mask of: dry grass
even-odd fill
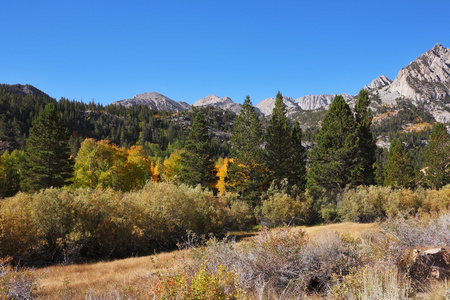
[[[324,230],[336,231],[341,235],[345,235],[349,236],[353,238],[358,238],[362,233],[370,231],[380,231],[379,226],[375,223],[357,223],[347,222],[343,223],[331,224],[325,225],[308,227],[302,226],[296,227],[303,230],[310,236],[314,236]]]
[[[124,291],[148,285],[150,277],[157,272],[174,272],[183,265],[188,250],[177,251],[149,256],[88,264],[61,266],[55,266],[39,269],[34,272],[44,276],[40,283],[40,293],[44,299],[62,299],[66,298],[75,299],[83,299],[88,293],[96,295],[109,291],[118,290]]]
[[[55,266],[39,269],[35,271],[38,275],[45,277],[40,281],[40,294],[43,299],[83,299],[88,295],[104,295],[100,298],[106,299],[110,297],[105,296],[106,291],[131,291],[144,288],[149,285],[149,278],[157,272],[175,272],[182,267],[188,256],[188,250],[181,250],[149,256],[112,261],[87,264],[60,266]],[[368,224],[348,223],[334,224],[310,227],[300,226],[295,228],[304,230],[308,235],[313,236],[324,230],[330,230],[353,237],[359,237],[363,232],[379,230],[377,225],[372,223]]]

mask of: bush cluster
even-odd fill
[[[207,247],[199,248],[194,251],[194,260],[185,270],[186,274],[192,278],[204,269],[209,276],[216,276],[225,270],[237,276],[235,280],[236,289],[250,298],[269,299],[282,297],[287,299],[300,297],[308,291],[325,292],[333,287],[332,274],[347,274],[360,263],[354,243],[348,239],[342,238],[336,233],[327,231],[313,240],[309,240],[303,231],[285,226],[272,230],[263,227],[258,234],[248,242],[241,244],[237,244],[232,241],[212,239],[208,243]]]
[[[372,222],[403,214],[411,215],[437,213],[450,209],[450,184],[439,190],[418,188],[416,190],[406,189],[396,189],[389,187],[372,186],[346,190],[342,195],[342,199],[337,206],[337,213],[342,221],[361,222]]]
[[[387,219],[380,230],[365,234],[356,240],[326,230],[310,239],[302,230],[285,226],[272,230],[262,227],[259,233],[247,242],[237,244],[233,241],[213,239],[209,240],[206,247],[196,248],[193,252],[193,259],[179,275],[159,276],[158,281],[151,290],[156,299],[166,299],[175,294],[184,293],[186,300],[192,295],[210,295],[215,290],[214,297],[222,299],[303,299],[315,294],[328,299],[413,299],[420,292],[424,299],[446,299],[449,290],[447,283],[414,282],[409,273],[411,247],[434,247],[450,244],[450,213],[444,213],[438,216],[422,219],[398,217]],[[425,293],[431,286],[438,291]],[[223,297],[224,293],[230,298]]]
[[[245,226],[246,220],[251,219],[251,210],[243,204],[235,204],[230,197],[215,197],[212,192],[206,191],[199,187],[193,188],[182,185],[178,186],[167,183],[155,183],[149,182],[141,191],[126,193],[109,189],[76,189],[72,191],[64,189],[47,189],[35,194],[20,193],[13,197],[2,200],[0,207],[0,252],[2,256],[9,255],[24,262],[44,263],[54,261],[70,263],[91,258],[110,257],[121,257],[150,252],[156,249],[174,248],[188,230],[200,235],[211,233],[218,235],[224,234],[227,230]]]
[[[300,199],[300,196],[296,197],[290,195],[290,194],[282,192],[276,192],[268,196],[268,199],[262,201],[262,204],[255,209],[255,214],[261,225],[268,226],[279,226],[284,224],[297,225],[310,223],[312,211],[312,203],[313,201],[311,197],[303,197],[304,199]]]
[[[415,299],[419,293],[423,299],[447,299],[450,290],[446,282],[414,282],[408,272],[411,261],[407,259],[411,251],[411,247],[432,247],[448,245],[450,233],[450,214],[445,213],[439,216],[426,219],[403,218],[401,217],[388,219],[384,224],[381,231],[375,231],[355,239],[339,235],[335,232],[326,230],[310,239],[301,229],[285,227],[269,230],[263,226],[258,235],[246,242],[237,244],[233,241],[213,239],[209,240],[206,247],[196,248],[193,252],[193,260],[177,275],[158,276],[158,281],[149,289],[154,299],[169,299],[176,295],[183,295],[182,299],[200,299],[195,296],[223,299],[307,299],[314,294],[324,299]],[[430,293],[431,286],[434,290]]]

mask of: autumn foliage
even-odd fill
[[[179,186],[169,183],[155,183],[150,181],[139,191],[125,193],[111,189],[101,189],[81,188],[73,190],[51,188],[32,194],[19,193],[15,196],[3,200],[0,207],[0,254],[9,255],[24,262],[71,262],[103,257],[123,257],[141,253],[148,253],[158,249],[173,249],[186,236],[187,232],[193,232],[199,235],[212,233],[218,235],[224,234],[228,230],[237,228],[251,218],[252,211],[234,203],[231,198],[214,196],[212,192],[204,190],[200,187],[193,188],[183,185]]]
[[[99,187],[106,188],[110,187],[116,190],[127,191],[139,189],[143,187],[147,180],[151,180],[155,178],[155,172],[154,167],[142,146],[132,146],[128,149],[113,144],[106,140],[96,141],[93,139],[86,139],[82,144],[77,156],[75,164],[75,178],[74,182],[76,187],[86,187],[95,188]]]

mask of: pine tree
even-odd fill
[[[316,137],[317,147],[312,151],[311,156],[312,161],[308,181],[308,187],[317,191],[317,188],[322,189],[332,194],[336,194],[340,192],[351,182],[355,167],[356,144],[355,121],[352,112],[342,96],[336,96],[331,105],[322,122],[321,129]]]
[[[267,186],[266,173],[266,169],[264,165],[264,155],[262,147],[263,143],[263,133],[260,120],[253,107],[249,97],[247,96],[241,109],[240,114],[236,117],[230,142],[232,146],[231,151],[232,162],[228,169],[228,174],[229,180],[228,185],[230,190],[238,193],[243,200],[255,202],[259,199],[262,192]]]
[[[270,173],[271,179],[278,183],[279,183],[285,178],[289,178],[292,169],[291,160],[293,156],[293,148],[291,142],[291,133],[290,122],[286,115],[286,107],[284,103],[282,94],[279,91],[276,96],[276,99],[269,125],[267,129],[265,149],[265,161]]]
[[[370,129],[373,116],[371,111],[369,108],[370,102],[367,90],[362,89],[359,93],[355,108],[355,114],[357,141],[357,146],[358,148],[356,156],[356,165],[355,172],[353,175],[353,185],[371,185],[375,184],[375,170],[374,166],[376,161],[376,145]]]
[[[293,151],[289,160],[289,172],[288,179],[291,185],[296,185],[302,192],[305,188],[306,182],[306,151],[305,147],[301,144],[302,136],[302,130],[299,125],[299,121],[296,121],[292,131],[291,139],[290,143]]]
[[[435,188],[440,188],[445,185],[450,183],[450,135],[447,131],[445,125],[441,123],[437,123],[434,128],[428,146],[425,156],[426,160],[425,181],[428,186]]]
[[[205,119],[202,112],[198,112],[195,117],[191,130],[186,143],[185,151],[181,153],[181,162],[182,164],[180,176],[179,178],[181,182],[194,186],[199,184],[205,187],[212,188],[217,181],[214,161],[212,160],[211,145],[211,140],[208,134],[208,130]]]
[[[0,157],[0,199],[6,197],[10,197],[15,195],[20,189],[20,167],[23,163],[25,159],[24,151],[18,150],[14,150],[10,153],[7,149]]]
[[[408,188],[413,186],[414,175],[412,166],[411,165],[411,157],[406,148],[404,144],[399,140],[393,139],[390,144],[387,163],[386,163],[384,172],[385,174],[384,185],[389,186],[401,188]]]
[[[26,160],[22,174],[23,174],[21,185],[22,189],[26,191],[35,191],[43,188],[56,187],[60,187],[69,183],[73,175],[73,160],[71,159],[70,150],[68,142],[70,136],[67,129],[60,122],[54,105],[51,103],[46,105],[44,109],[33,123],[28,139],[26,141],[26,146],[25,150]]]

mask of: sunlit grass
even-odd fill
[[[44,278],[40,281],[40,289],[42,297],[46,299],[61,299],[65,298],[82,299],[87,295],[102,295],[101,298],[105,298],[113,293],[133,293],[138,297],[139,292],[144,292],[147,287],[151,284],[152,279],[157,272],[168,273],[175,273],[183,267],[188,258],[189,249],[176,251],[141,257],[136,257],[106,262],[91,263],[87,264],[53,266],[36,270],[34,271],[40,275],[44,274]],[[303,226],[295,227],[295,230],[300,229],[304,230],[308,235],[313,236],[324,230],[332,230],[353,237],[358,237],[364,232],[378,230],[378,226],[374,223],[366,224],[348,223],[333,224],[309,227]],[[245,232],[232,232],[231,235],[237,237],[237,239],[250,236],[258,233],[257,231],[252,230]]]
[[[82,299],[86,294],[101,295],[118,291],[125,292],[131,292],[144,289],[150,283],[152,276],[159,272],[176,272],[188,258],[186,256],[188,250],[176,251],[149,256],[130,258],[106,262],[102,262],[87,264],[53,266],[36,270],[35,272],[44,276],[40,283],[40,290],[43,298],[50,299],[62,299],[66,297],[77,299]]]

